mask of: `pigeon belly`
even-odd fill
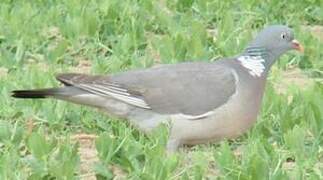
[[[237,137],[248,130],[255,122],[259,111],[263,92],[257,86],[253,89],[245,90],[240,86],[237,92],[233,95],[229,101],[220,107],[215,110],[213,114],[203,119],[190,120],[190,119],[179,118],[179,116],[174,116],[172,120],[172,126],[170,138],[179,140],[183,144],[193,145],[208,142],[214,142],[219,141],[224,139],[228,139]]]

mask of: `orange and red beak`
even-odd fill
[[[298,42],[295,38],[293,41],[292,39],[292,48],[298,51],[303,53],[304,52],[304,48],[299,42],[299,40]]]

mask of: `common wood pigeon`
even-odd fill
[[[110,75],[91,75],[70,73],[60,74],[56,77],[64,86],[56,88],[29,90],[17,90],[12,92],[12,96],[18,98],[45,98],[49,97],[100,108],[112,115],[129,120],[131,124],[144,132],[148,132],[163,123],[170,123],[170,134],[167,149],[173,151],[183,144],[191,145],[213,141],[217,141],[227,138],[233,138],[239,136],[255,123],[260,108],[267,76],[272,65],[281,55],[290,50],[295,49],[303,52],[303,48],[295,38],[292,29],[283,25],[273,25],[265,28],[258,35],[247,47],[242,53],[234,57],[220,59],[213,62],[190,62],[154,67],[147,69],[134,70]]]

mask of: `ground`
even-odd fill
[[[277,0],[260,2],[253,0],[226,1],[214,0],[197,1],[191,0],[133,1],[104,0],[88,1],[83,0],[55,1],[17,1],[3,0],[0,6],[0,179],[323,179],[323,59],[323,9],[321,0],[310,0],[293,2]],[[233,56],[239,53],[259,30],[270,24],[287,24],[295,30],[295,36],[305,47],[304,54],[291,52],[283,56],[273,67],[268,80],[261,112],[255,125],[244,135],[236,139],[223,141],[216,144],[208,144],[181,148],[178,153],[168,154],[165,150],[168,129],[162,126],[150,135],[142,134],[125,122],[105,115],[96,110],[55,100],[17,100],[10,97],[10,90],[59,86],[54,77],[56,73],[71,72],[98,74],[106,74],[141,68],[146,68],[167,63],[177,63],[185,61],[213,61],[219,58]]]

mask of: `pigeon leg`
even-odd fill
[[[166,148],[168,152],[176,152],[179,147],[180,146],[181,146],[180,140],[176,139],[169,139],[167,143],[167,144]]]

